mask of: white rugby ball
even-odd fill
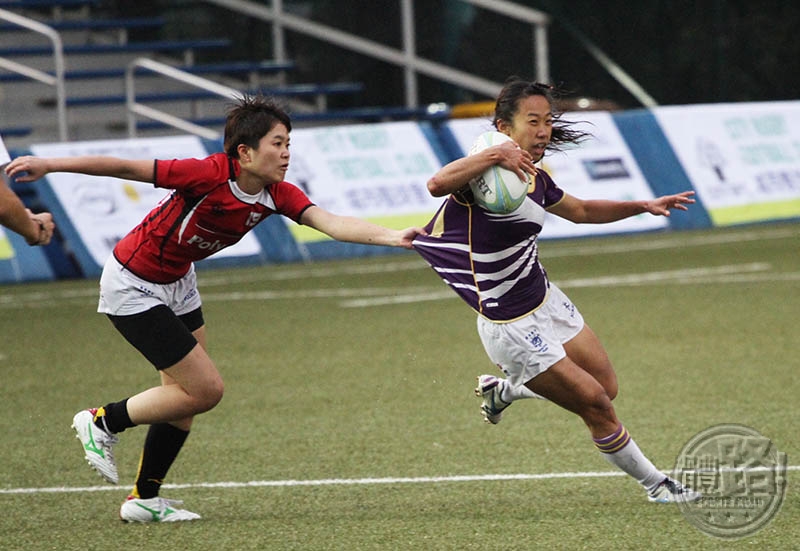
[[[482,175],[471,180],[469,184],[476,203],[481,207],[490,212],[500,214],[508,214],[517,209],[524,201],[528,192],[530,178],[528,174],[523,182],[514,172],[497,165],[488,168]],[[510,137],[500,132],[490,131],[480,135],[470,149],[468,155],[473,155],[489,147],[508,141],[512,141]]]

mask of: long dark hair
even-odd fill
[[[551,139],[547,149],[559,151],[563,144],[576,144],[590,137],[590,133],[577,130],[572,127],[579,121],[568,121],[561,118],[563,113],[558,110],[558,98],[562,97],[567,92],[554,86],[524,79],[518,76],[511,76],[506,81],[497,98],[493,123],[497,128],[497,122],[502,121],[511,124],[514,116],[518,110],[520,100],[536,95],[542,96],[550,103],[553,124]]]

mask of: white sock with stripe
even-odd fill
[[[606,437],[594,440],[595,445],[606,459],[611,463],[634,478],[649,491],[653,490],[666,478],[665,474],[656,468],[653,464],[641,451],[622,424],[621,424],[617,431]]]

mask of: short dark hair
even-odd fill
[[[225,153],[231,157],[238,159],[239,156],[237,150],[239,144],[243,144],[257,150],[260,140],[277,124],[283,124],[291,132],[291,122],[288,114],[274,99],[261,95],[252,95],[244,94],[228,111],[225,125],[223,146]]]
[[[493,123],[496,128],[499,120],[510,124],[519,107],[519,102],[528,97],[536,95],[544,97],[550,105],[553,123],[551,139],[548,149],[558,150],[562,144],[577,143],[590,136],[588,132],[578,131],[571,127],[578,121],[568,121],[561,118],[562,114],[557,108],[557,99],[564,95],[564,91],[551,85],[527,80],[517,76],[511,76],[506,81],[497,98]]]

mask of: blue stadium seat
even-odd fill
[[[168,40],[133,42],[125,44],[89,44],[67,45],[63,47],[64,54],[105,54],[110,53],[115,54],[149,52],[184,51],[188,50],[222,48],[228,47],[231,43],[230,39],[219,38],[217,39],[175,40]],[[53,51],[52,46],[19,46],[15,47],[0,47],[0,56],[10,57],[15,56],[50,55]]]
[[[337,94],[350,94],[357,93],[363,90],[363,83],[332,83],[328,84],[295,84],[272,88],[262,88],[245,92],[276,96],[302,97]],[[219,95],[201,90],[180,92],[144,93],[136,95],[136,102],[143,103],[219,99]],[[117,104],[124,104],[126,100],[125,94],[104,95],[80,97],[68,97],[65,102],[68,107]]]
[[[13,127],[0,127],[0,136],[11,137],[23,137],[28,135],[32,133],[33,129],[30,127],[26,127],[17,126]]]
[[[197,75],[212,74],[247,74],[251,73],[268,74],[294,70],[296,64],[290,61],[284,62],[262,61],[234,61],[227,62],[193,65],[179,65],[174,68]],[[113,67],[111,68],[66,71],[64,75],[66,80],[73,80],[107,78],[124,78],[126,70],[124,67]],[[29,80],[28,77],[15,73],[0,74],[0,82],[19,82]],[[158,76],[157,74],[140,68],[135,71],[143,76]]]
[[[127,29],[156,28],[162,27],[166,21],[163,17],[133,17],[129,18],[97,19],[42,20],[40,22],[59,31],[86,30],[93,31]],[[0,26],[0,32],[9,32],[21,30],[20,26],[9,23],[2,23]]]
[[[52,8],[78,8],[95,6],[99,6],[102,0],[0,0],[0,8],[11,9],[29,9]]]
[[[290,113],[292,122],[318,122],[341,121],[376,122],[391,120],[426,120],[434,122],[449,120],[449,109],[430,110],[426,107],[415,108],[395,107],[366,107],[349,109],[327,110],[322,112],[306,113]],[[224,116],[212,117],[191,118],[186,120],[199,126],[210,127],[222,127],[226,121]],[[169,126],[159,121],[151,120],[139,120],[136,125],[137,129],[144,130],[163,128]]]

